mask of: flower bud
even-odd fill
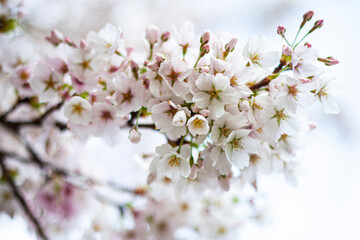
[[[306,12],[303,16],[303,20],[300,26],[300,29],[304,26],[306,22],[311,20],[314,14],[314,13],[313,11],[310,11]]]
[[[201,49],[201,55],[203,56],[208,53],[209,53],[210,49],[210,47],[207,43],[207,45],[204,45]]]
[[[339,61],[332,57],[327,57],[326,59],[322,58],[318,58],[318,60],[322,62],[326,65],[328,66],[332,66],[338,64],[339,62]]]
[[[81,49],[85,49],[86,48],[86,44],[85,40],[81,40],[80,43],[80,47]]]
[[[130,56],[134,49],[134,47],[126,47],[127,56]]]
[[[167,31],[161,35],[161,41],[165,42],[169,40],[170,36],[171,35],[169,31]]]
[[[172,121],[172,123],[173,125],[178,127],[183,126],[186,124],[186,120],[187,120],[186,114],[184,110],[180,110],[182,111],[178,111],[175,115]]]
[[[204,159],[201,157],[199,157],[197,161],[197,164],[200,169],[204,167]]]
[[[232,38],[225,46],[225,50],[228,52],[232,52],[234,49],[237,43],[238,39],[236,38]]]
[[[283,54],[287,56],[291,56],[293,52],[291,48],[289,46],[285,46],[284,44],[282,51]]]
[[[303,16],[303,20],[306,21],[310,21],[312,18],[314,14],[314,12],[313,11],[310,11],[306,12]]]
[[[201,109],[203,110],[199,110],[201,111],[199,112],[202,116],[207,117],[210,115],[210,111],[207,109]]]
[[[241,111],[246,111],[250,109],[250,104],[248,100],[243,100],[245,101],[241,101],[239,105],[239,107]]]
[[[310,33],[316,30],[317,29],[321,28],[323,26],[324,22],[324,20],[317,20],[314,24],[313,28],[308,32]]]
[[[210,38],[210,34],[208,31],[206,32],[201,36],[200,41],[201,45],[204,45],[208,43]]]
[[[153,45],[159,40],[160,36],[159,28],[154,25],[151,25],[146,28],[146,37],[150,44]]]
[[[307,42],[303,45],[309,48],[311,48],[313,46],[309,43]]]
[[[133,72],[136,71],[136,73],[139,69],[138,65],[132,60],[131,60],[130,64],[131,62],[131,68]]]
[[[132,128],[129,132],[129,138],[132,143],[135,144],[139,143],[141,139],[141,135],[140,132],[137,131],[137,128]]]
[[[164,61],[165,61],[166,58],[165,57],[163,54],[156,54],[155,61],[156,59],[156,62],[160,63]]]
[[[202,73],[208,73],[210,69],[209,68],[208,66],[202,66],[201,68],[200,66],[199,72]]]
[[[200,108],[195,105],[191,106],[191,108],[192,112],[196,113],[200,111]]]
[[[283,37],[284,39],[285,35],[286,30],[284,26],[278,26],[277,30],[277,34],[278,34],[282,37]]]
[[[64,37],[64,42],[67,44],[72,47],[76,47],[76,45],[70,38],[66,37]]]
[[[46,40],[55,45],[57,45],[61,43],[62,41],[63,43],[64,37],[63,35],[60,31],[56,29],[55,29],[51,31],[51,35],[46,37]]]
[[[153,62],[153,63],[147,65],[147,67],[153,71],[157,71],[158,70],[160,66],[158,65],[161,65],[157,62]]]

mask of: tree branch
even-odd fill
[[[269,84],[272,79],[273,75],[270,75],[268,76],[261,81],[249,87],[253,91],[258,89]],[[281,61],[279,65],[274,70],[272,74],[276,74],[280,72],[282,69],[284,65],[285,64]]]
[[[13,194],[21,206],[26,215],[30,218],[31,222],[35,225],[36,231],[39,237],[44,240],[48,240],[48,238],[45,234],[45,233],[36,217],[34,216],[29,207],[25,199],[20,190],[15,183],[10,175],[6,165],[4,155],[0,153],[0,166],[2,170],[2,174],[3,178],[8,184]]]

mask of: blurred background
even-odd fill
[[[259,33],[267,35],[272,48],[279,48],[285,43],[276,33],[277,25],[284,25],[287,30],[286,34],[291,40],[296,32],[305,12],[312,9],[315,13],[314,19],[325,19],[325,24],[321,29],[315,32],[307,39],[315,48],[319,49],[321,57],[332,56],[340,61],[338,65],[328,68],[338,77],[338,81],[345,87],[344,93],[336,98],[342,112],[337,115],[326,115],[317,104],[308,110],[308,118],[316,123],[317,127],[306,135],[304,148],[299,155],[302,170],[298,178],[298,187],[289,186],[282,176],[274,175],[263,177],[259,184],[259,191],[265,196],[266,204],[265,218],[260,226],[256,224],[247,224],[244,228],[240,239],[274,239],[278,240],[329,239],[357,239],[360,227],[360,96],[359,62],[354,60],[360,52],[360,40],[359,21],[360,1],[354,0],[254,0],[250,1],[242,0],[184,0],[180,1],[158,0],[24,0],[25,20],[29,26],[26,30],[36,37],[41,38],[54,28],[60,29],[63,33],[77,40],[85,37],[89,30],[99,30],[109,21],[124,30],[126,40],[139,48],[144,47],[143,39],[146,27],[151,24],[158,25],[162,31],[168,29],[173,25],[179,26],[186,20],[194,21],[197,35],[208,29],[228,32],[239,38],[238,46],[243,47],[250,36]],[[156,144],[155,137],[159,143],[163,138],[149,132],[145,132],[143,141],[138,145],[129,145],[126,131],[123,135],[124,144],[116,147],[109,147],[98,139],[91,139],[86,145],[82,156],[87,157],[92,164],[98,164],[104,173],[112,175],[126,184],[135,185],[145,181],[145,175],[135,178],[126,177],[127,168],[136,166],[124,161],[119,163],[119,159],[131,158],[140,150],[151,152]],[[27,233],[25,221],[18,218],[10,219],[4,215],[0,215],[0,239],[24,240],[36,238]],[[110,164],[100,164],[96,155],[100,149],[106,154],[101,157]]]

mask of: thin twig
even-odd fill
[[[3,178],[8,184],[11,189],[13,194],[21,206],[26,215],[30,218],[31,222],[35,225],[36,231],[39,237],[44,240],[48,240],[49,239],[46,235],[41,225],[37,219],[33,214],[30,209],[24,197],[18,188],[10,175],[9,175],[7,167],[4,160],[4,155],[0,154],[0,166],[2,170],[2,174]]]

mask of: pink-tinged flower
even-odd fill
[[[176,95],[184,97],[189,93],[189,89],[186,86],[184,79],[190,74],[191,70],[191,69],[188,68],[187,63],[177,58],[174,58],[170,61],[165,61],[161,63],[159,71],[159,75],[167,82],[169,87],[173,90]]]
[[[209,125],[207,119],[201,115],[198,114],[190,118],[187,124],[188,128],[190,132],[193,136],[200,135],[206,135],[209,131]]]
[[[183,47],[187,47],[191,46],[195,36],[194,24],[190,21],[187,21],[183,23],[178,32],[175,28],[174,31],[174,37],[177,41],[179,45]]]
[[[185,125],[187,120],[187,116],[184,110],[180,110],[182,111],[179,111],[175,114],[173,118],[172,123],[175,126],[180,127]]]
[[[60,76],[48,66],[44,64],[41,63],[35,68],[34,75],[29,81],[31,87],[35,93],[39,95],[39,101],[42,102],[48,102],[54,100],[57,96],[57,87],[61,85],[62,84]]]
[[[69,67],[70,73],[73,77],[78,78],[80,82],[88,84],[90,80],[94,80],[101,63],[96,61],[93,50],[88,48],[86,49],[74,49],[73,51],[68,58],[69,60]]]
[[[126,116],[131,112],[140,110],[143,104],[143,100],[145,88],[144,88],[142,80],[137,81],[133,78],[131,78],[124,74],[121,74],[120,77],[116,83],[115,98],[118,105],[117,112],[119,116]]]
[[[210,112],[210,118],[218,118],[222,116],[225,112],[224,107],[227,104],[235,104],[239,101],[235,90],[230,86],[230,82],[229,78],[221,74],[217,74],[216,76],[205,73],[201,73],[199,77],[195,82],[196,86],[199,90],[194,96],[193,100],[196,106],[202,109],[207,108]]]
[[[98,53],[107,54],[111,55],[112,54],[119,48],[122,41],[122,34],[120,29],[115,27],[111,24],[108,24],[97,33],[93,31],[89,32],[87,36],[87,42],[89,46],[89,48],[95,49]]]
[[[146,28],[146,38],[149,42],[152,46],[153,45],[159,41],[160,37],[160,32],[158,27],[154,25],[151,25]]]
[[[255,154],[260,154],[261,146],[259,141],[253,138],[248,136],[251,131],[243,129],[239,129],[232,132],[227,139],[224,144],[225,153],[229,161],[236,165],[240,170],[248,166],[250,157],[249,156],[250,153]]]
[[[94,136],[103,137],[107,142],[111,144],[115,144],[119,139],[119,134],[120,128],[118,123],[118,119],[116,117],[116,107],[112,105],[104,103],[100,103],[96,102],[93,106],[93,110],[92,114],[93,116],[91,126],[92,124],[92,128]]]
[[[277,106],[286,108],[285,109],[294,113],[297,111],[298,106],[309,106],[314,102],[313,93],[309,92],[311,91],[312,84],[301,83],[301,82],[291,77],[287,76],[281,76],[271,81],[270,86],[270,93],[274,98],[274,102]]]
[[[294,73],[296,77],[307,77],[315,75],[318,71],[318,68],[312,64],[317,60],[318,56],[318,50],[313,48],[309,48],[306,46],[298,46],[294,51],[292,55],[292,65]]]
[[[71,98],[71,100],[66,103],[64,107],[64,114],[69,120],[70,121],[76,124],[87,125],[89,124],[92,118],[92,108],[89,102],[81,97],[77,96]]]
[[[32,68],[29,66],[24,65],[22,66],[17,67],[14,73],[10,78],[10,80],[19,92],[20,95],[25,97],[33,95],[34,93],[30,85],[29,80],[31,79],[32,73]]]
[[[266,40],[265,36],[259,35],[255,35],[254,37],[250,38],[243,50],[243,56],[249,59],[251,63],[255,65],[260,66],[265,68],[274,66],[274,65],[279,63],[280,59],[280,54],[278,51],[270,50],[266,50],[265,45]]]

